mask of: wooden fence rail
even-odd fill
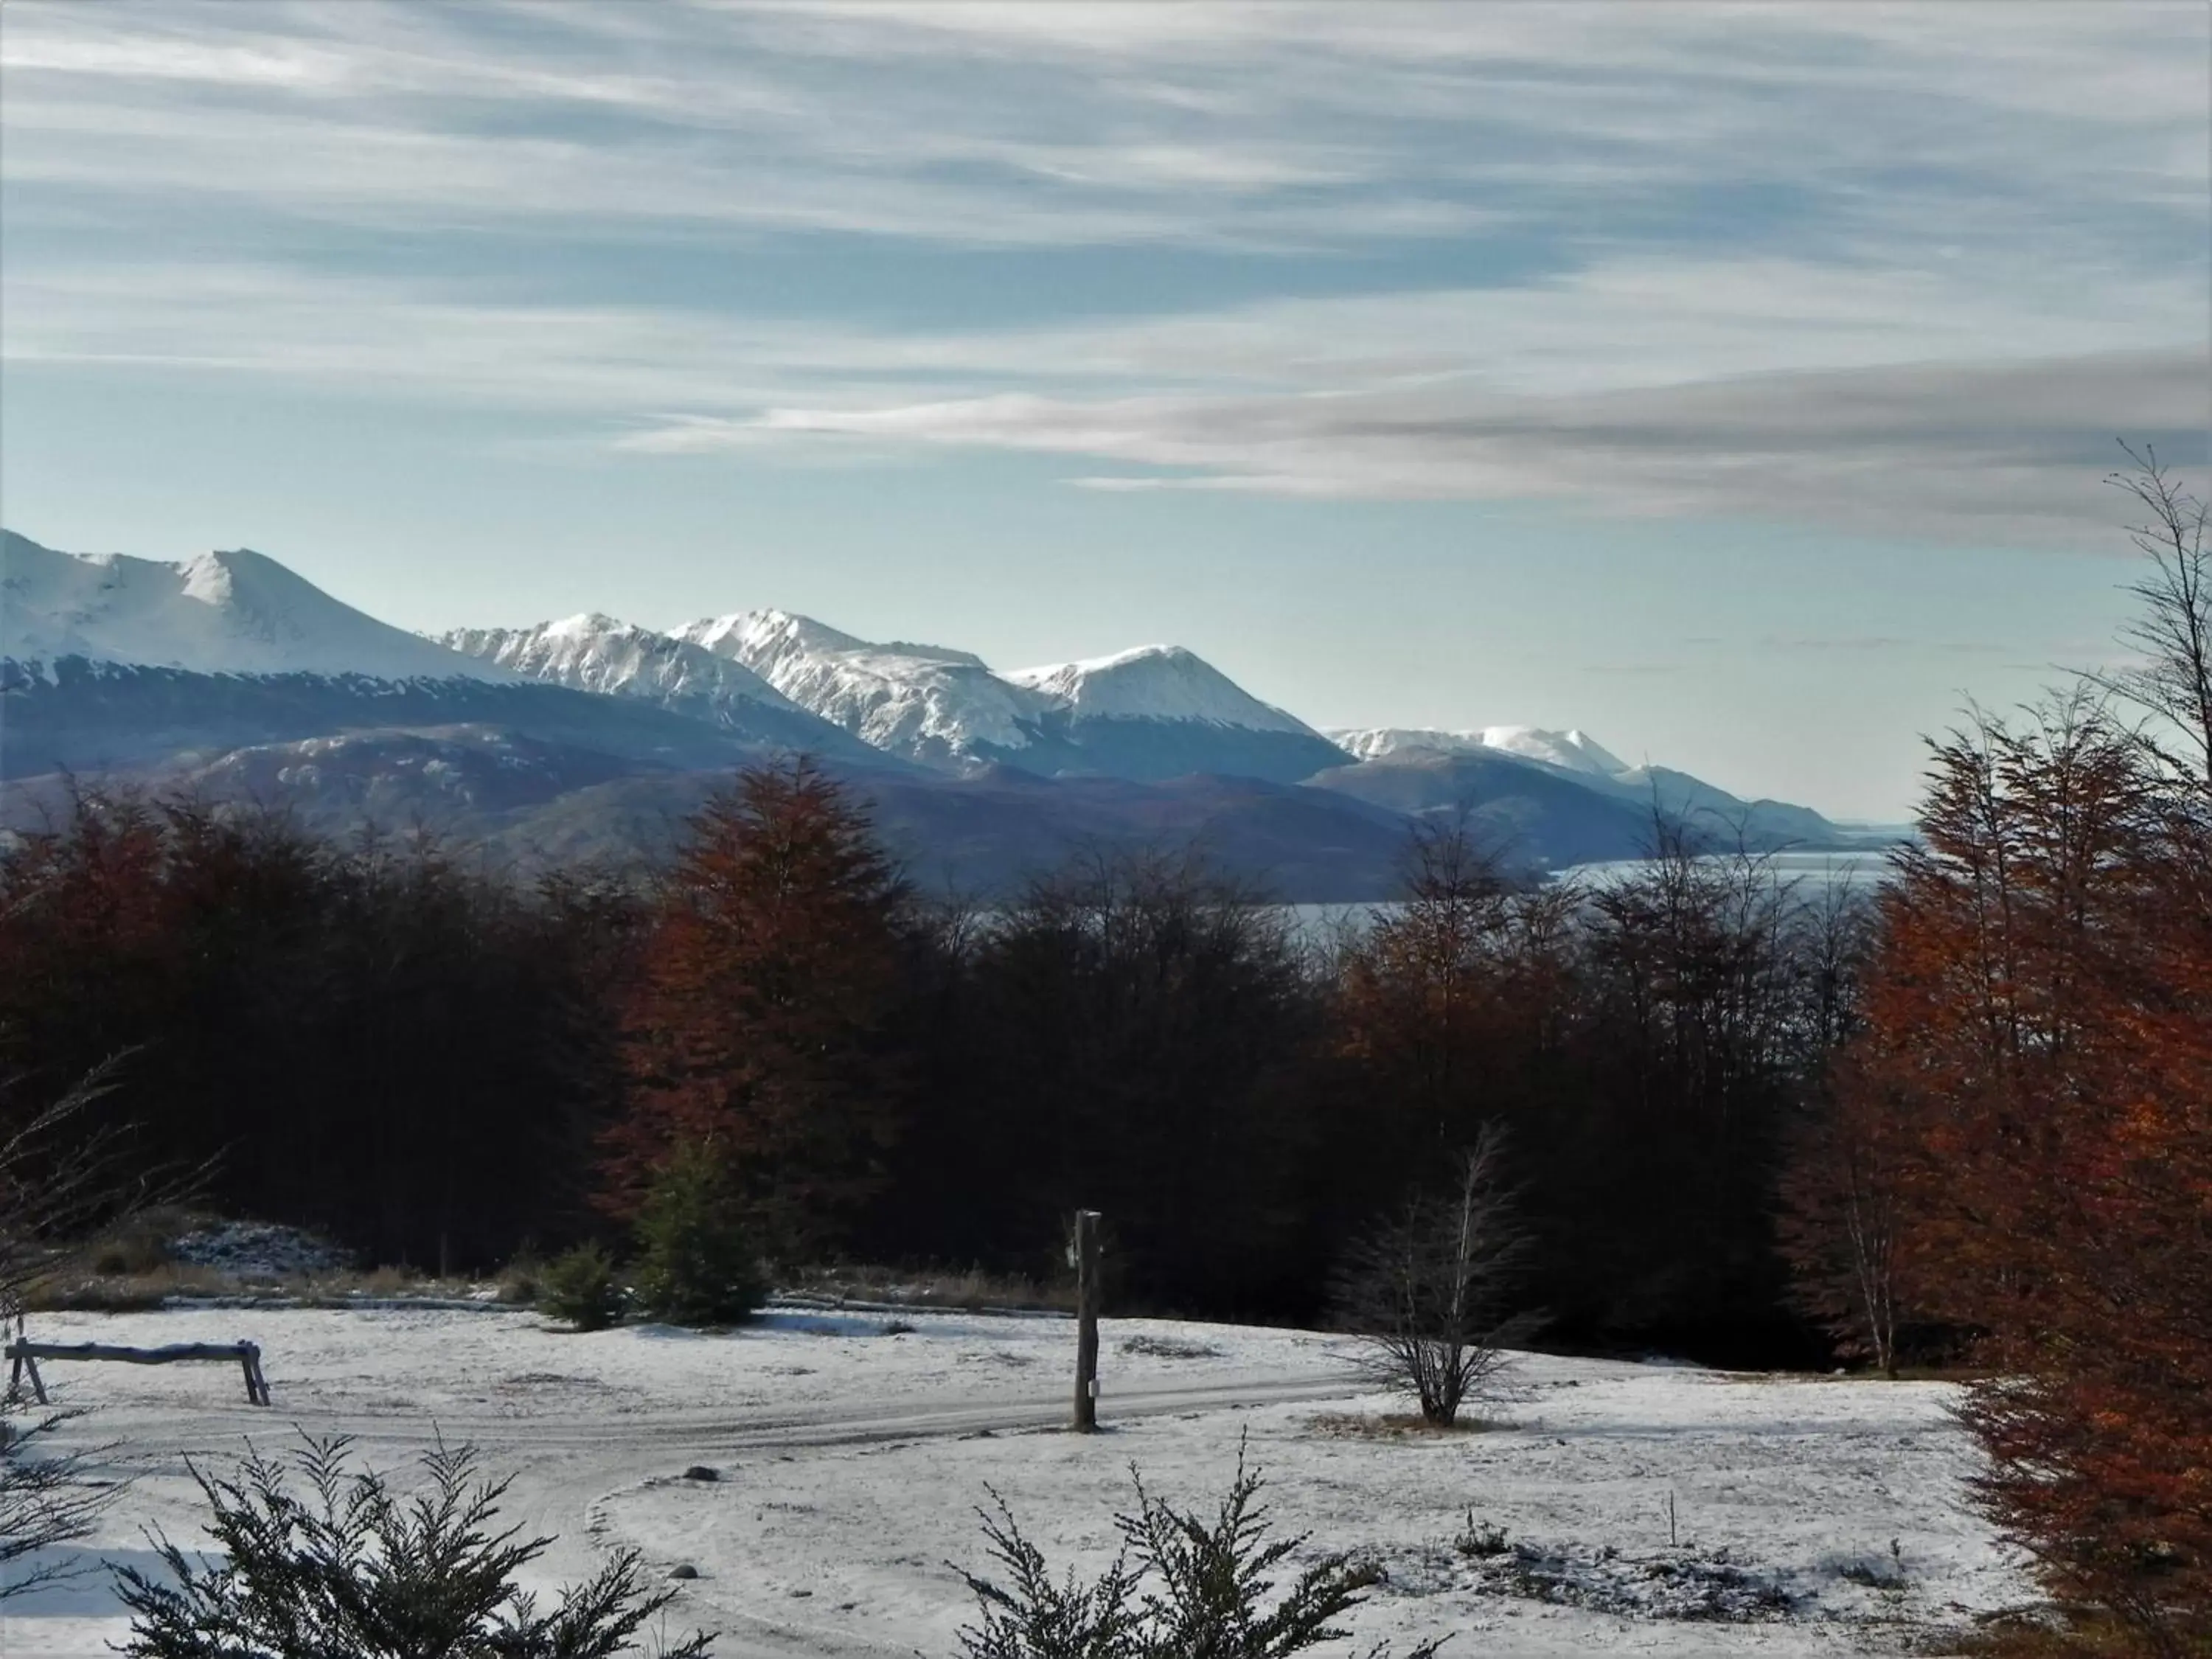
[[[250,1404],[269,1406],[270,1391],[261,1370],[259,1346],[248,1340],[228,1344],[187,1343],[143,1348],[94,1343],[66,1344],[34,1342],[19,1337],[0,1352],[11,1364],[6,1397],[19,1398],[27,1373],[35,1401],[42,1406],[49,1401],[36,1364],[40,1359],[110,1361],[137,1364],[161,1364],[183,1361],[234,1361],[241,1365]]]

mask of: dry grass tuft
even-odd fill
[[[25,1309],[33,1311],[64,1310],[125,1312],[157,1310],[171,1297],[224,1295],[236,1292],[236,1282],[216,1269],[170,1261],[135,1272],[94,1272],[94,1261],[60,1265],[26,1291]]]
[[[840,1299],[921,1308],[949,1308],[969,1312],[994,1308],[1073,1311],[1073,1285],[1042,1285],[1024,1277],[988,1273],[981,1269],[904,1269],[865,1265],[844,1265],[800,1269],[781,1275],[781,1291]]]
[[[1443,1438],[1503,1431],[1514,1425],[1504,1420],[1464,1414],[1452,1425],[1435,1425],[1412,1413],[1374,1414],[1353,1413],[1321,1413],[1308,1420],[1315,1431],[1333,1437],[1376,1439],[1393,1441]]]
[[[1978,1628],[1963,1635],[1953,1635],[1925,1650],[1935,1655],[1966,1656],[1970,1659],[2134,1659],[2156,1651],[2139,1634],[2112,1620],[2079,1614],[2069,1617],[2047,1609],[2000,1613],[1984,1619]],[[2199,1651],[2185,1645],[2182,1652]]]
[[[170,1261],[139,1273],[104,1273],[94,1271],[94,1257],[81,1255],[56,1264],[25,1295],[27,1311],[131,1312],[157,1310],[175,1298],[251,1298],[322,1306],[343,1306],[365,1299],[478,1300],[483,1287],[472,1281],[429,1278],[411,1268],[385,1267],[365,1272],[348,1271],[314,1275],[240,1276],[220,1268]]]

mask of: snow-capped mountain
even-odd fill
[[[1344,758],[1334,745],[1291,715],[1255,699],[1196,655],[1177,647],[1153,646],[1090,660],[999,673],[973,653],[937,646],[864,641],[802,616],[763,609],[696,622],[676,630],[678,637],[746,665],[796,702],[885,752],[960,774],[997,763],[1049,775],[1090,772],[1147,781],[1202,772],[1295,781]]]
[[[1452,757],[1503,758],[1538,766],[1613,799],[1634,806],[1648,817],[1654,807],[1723,840],[1740,832],[1758,846],[1832,845],[1840,833],[1820,815],[1808,809],[1762,799],[1747,800],[1679,770],[1650,765],[1630,767],[1583,732],[1519,726],[1493,726],[1456,731],[1417,728],[1339,729],[1330,735],[1365,766],[1397,769],[1404,775],[1375,785],[1340,780],[1331,784],[1372,799],[1409,800],[1418,793],[1430,810],[1455,803],[1451,792],[1470,788],[1468,775],[1438,763]]]
[[[861,759],[872,752],[843,730],[794,703],[744,664],[689,641],[593,611],[528,628],[456,629],[441,637],[453,650],[537,679],[580,690],[642,701],[730,732],[829,757]]]
[[[1144,845],[1184,832],[1287,896],[1381,897],[1408,822],[1443,811],[1470,812],[1509,860],[1534,868],[1634,855],[1659,811],[1717,845],[1838,846],[1853,840],[1808,809],[1741,799],[1675,770],[1627,765],[1583,732],[1510,726],[1453,731],[1381,727],[1326,735],[1249,693],[1189,650],[1165,645],[1002,673],[965,650],[860,638],[785,611],[739,611],[660,634],[594,612],[523,629],[469,629],[433,641],[377,621],[252,551],[212,552],[180,562],[65,553],[0,532],[0,834],[14,812],[36,817],[74,778],[106,775],[253,800],[283,800],[320,825],[422,820],[526,860],[653,853],[715,781],[767,755],[816,755],[877,803],[903,858],[992,889],[1099,838]]]
[[[1318,738],[1320,734],[1283,710],[1260,702],[1192,652],[1174,645],[1149,645],[1098,658],[1009,672],[1003,678],[1016,685],[1036,691],[1076,720],[1117,719],[1194,720],[1254,731],[1284,732]]]
[[[633,696],[726,724],[732,712],[759,707],[796,713],[799,706],[742,664],[687,641],[590,610],[582,615],[539,623],[533,629],[456,629],[438,635],[438,644],[536,679],[606,695]]]
[[[745,666],[794,702],[882,750],[929,765],[958,770],[1006,757],[1037,742],[1036,724],[1048,701],[1002,679],[971,653],[927,645],[864,641],[802,616],[775,610],[757,610],[696,621],[675,630],[675,637]]]
[[[787,701],[740,665],[673,640],[594,617],[507,635],[483,629],[463,639],[464,651],[385,623],[333,598],[276,561],[252,551],[216,551],[179,562],[58,552],[15,533],[0,536],[0,775],[23,776],[58,769],[87,772],[348,734],[437,732],[467,724],[569,753],[569,776],[586,775],[596,755],[647,767],[729,767],[763,752],[807,752],[864,764],[883,757]],[[604,696],[617,678],[637,686],[636,698]]]
[[[1293,715],[1255,698],[1197,655],[1180,647],[1154,644],[1094,659],[1012,672],[1005,678],[1052,701],[1041,730],[1080,751],[1082,769],[1143,780],[1207,772],[1294,783],[1343,761],[1343,751]]]
[[[1379,759],[1403,752],[1471,753],[1491,750],[1538,761],[1567,770],[1606,777],[1619,777],[1632,769],[1580,730],[1557,731],[1518,725],[1500,725],[1461,731],[1390,727],[1332,730],[1328,734],[1338,745],[1360,760]]]
[[[789,711],[797,706],[742,664],[681,640],[592,611],[529,628],[454,629],[438,638],[448,648],[527,675],[586,690],[639,696],[669,705],[708,712],[729,705],[756,704]]]
[[[505,682],[514,675],[368,616],[325,592],[276,561],[250,550],[211,551],[176,563],[112,554],[75,555],[50,549],[15,533],[0,532],[0,658],[47,665],[69,657],[220,674],[353,674],[393,679],[470,678]]]

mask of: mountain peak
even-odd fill
[[[796,706],[748,667],[696,644],[628,623],[603,612],[587,611],[528,628],[456,629],[442,637],[452,648],[522,674],[584,690],[642,698],[724,725],[743,724],[748,711],[759,707],[797,714]]]
[[[1633,769],[1579,729],[1559,731],[1524,725],[1497,725],[1465,730],[1394,727],[1333,729],[1329,734],[1339,744],[1360,760],[1380,759],[1395,754],[1498,752],[1561,769],[1601,778],[1616,778]]]
[[[992,751],[1019,750],[1034,740],[1030,725],[1045,707],[1043,702],[992,673],[981,659],[969,653],[905,641],[872,643],[795,613],[765,608],[701,620],[678,629],[676,636],[750,668],[792,700],[878,748],[931,764],[963,769],[988,761]]]
[[[1099,657],[1011,672],[1003,678],[1054,700],[1077,719],[1139,719],[1193,721],[1316,738],[1320,735],[1287,713],[1255,698],[1194,653],[1178,646],[1155,643]]]
[[[210,551],[177,562],[117,554],[77,555],[58,551],[9,532],[3,541],[5,605],[0,605],[0,658],[51,661],[67,657],[216,673],[362,675],[392,679],[471,678],[505,679],[505,672],[462,657],[441,645],[377,620],[337,599],[272,557],[245,549]]]
[[[548,637],[565,639],[587,639],[608,636],[635,637],[648,635],[651,631],[603,612],[594,611],[578,613],[540,624],[536,631]]]
[[[672,635],[699,645],[733,660],[744,660],[746,653],[770,649],[795,647],[820,652],[840,652],[868,648],[866,642],[801,614],[763,607],[697,620],[671,630]]]

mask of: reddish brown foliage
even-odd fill
[[[1854,1111],[1902,1140],[1898,1275],[1914,1304],[1978,1334],[2000,1376],[1972,1389],[1963,1415],[1991,1457],[1979,1494],[1990,1512],[2038,1557],[2056,1594],[2111,1609],[2163,1653],[2212,1638],[2212,829],[2202,789],[2156,768],[2144,747],[2084,702],[2058,707],[2025,732],[1994,723],[1937,748],[1921,848],[1907,855],[1884,899],[1881,940],[1866,991],[1867,1031],[1845,1079]]]
[[[867,817],[832,780],[805,761],[749,771],[702,806],[660,896],[625,1023],[632,1107],[612,1139],[611,1206],[633,1209],[645,1178],[677,1144],[701,1145],[729,1161],[769,1243],[786,1248],[811,1242],[835,1213],[878,1183],[878,1155],[895,1126],[893,1091],[884,1030],[902,986],[902,917],[907,891],[872,838]]]
[[[1400,1108],[1407,1156],[1431,1168],[1445,1167],[1475,1142],[1484,1122],[1502,1104],[1498,1079],[1504,1051],[1521,1045],[1540,1047],[1556,1036],[1548,1017],[1567,974],[1568,927],[1576,895],[1565,886],[1531,892],[1515,888],[1476,845],[1464,824],[1417,830],[1409,848],[1406,904],[1346,949],[1340,964],[1341,1049]]]

